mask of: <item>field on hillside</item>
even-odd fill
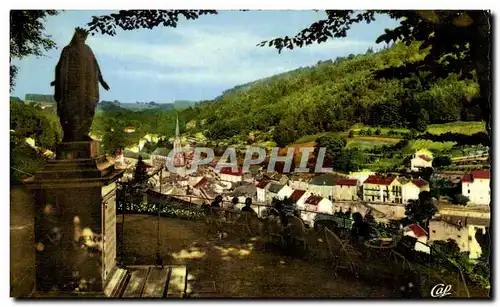
[[[472,122],[463,122],[460,121],[456,122],[452,122],[443,124],[439,124],[429,125],[427,129],[427,132],[438,135],[450,132],[451,133],[457,133],[466,135],[470,135],[481,132],[486,132],[485,127],[485,122],[478,121]]]

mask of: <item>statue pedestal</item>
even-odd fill
[[[70,142],[60,144],[57,149],[57,159],[47,163],[45,169],[35,174],[36,176],[25,182],[33,189],[35,208],[36,289],[38,293],[78,293],[103,293],[111,272],[115,269],[116,247],[116,181],[123,175],[123,171],[115,171],[113,162],[98,153],[99,143],[95,142]]]

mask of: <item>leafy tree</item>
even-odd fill
[[[43,56],[43,52],[55,48],[56,46],[50,35],[46,35],[44,32],[45,29],[43,24],[47,17],[56,15],[59,13],[54,10],[10,10],[10,17],[10,80],[11,92],[14,88],[16,75],[17,77],[18,67],[12,64],[12,59],[21,59],[31,55],[39,56]]]
[[[439,156],[434,157],[433,161],[433,165],[436,167],[440,167],[447,166],[451,165],[452,162],[450,157],[448,156],[443,155],[439,155]]]
[[[468,197],[461,194],[456,194],[454,197],[454,202],[460,205],[465,206],[470,201]]]
[[[419,194],[419,198],[416,200],[409,200],[407,205],[405,207],[405,214],[409,219],[427,229],[428,229],[428,223],[437,212],[437,208],[434,205],[430,196],[430,192],[424,191]]]

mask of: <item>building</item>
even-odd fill
[[[152,152],[151,157],[151,161],[154,167],[160,168],[162,167],[166,167],[166,165],[169,153],[170,153],[170,149],[162,147],[158,147]]]
[[[214,193],[210,193],[209,188],[209,182],[207,178],[206,177],[202,177],[197,183],[192,186],[192,191],[193,195],[206,199],[211,199],[213,195],[212,194]]]
[[[266,202],[272,202],[273,198],[283,199],[286,197],[290,197],[293,192],[293,191],[290,187],[286,185],[273,182],[271,182],[266,188],[267,191],[266,196]]]
[[[468,252],[471,259],[476,259],[480,257],[482,253],[482,248],[478,241],[478,237],[486,235],[486,231],[490,228],[490,219],[472,217],[448,215],[442,215],[430,221],[429,226],[430,231],[429,244],[435,241],[446,241],[450,239],[455,241],[462,252]]]
[[[319,195],[317,195],[311,194],[304,202],[305,210],[310,211],[312,211],[320,213],[333,214],[333,203],[329,200]]]
[[[263,180],[256,182],[256,184],[257,202],[265,203],[267,201],[266,194],[268,193],[266,193],[268,185],[270,185],[271,181],[265,180]]]
[[[219,173],[219,176],[221,181],[235,182],[241,182],[243,179],[243,171],[241,167],[237,167],[237,171],[233,171],[233,167],[222,167]]]
[[[320,195],[330,200],[334,199],[334,188],[336,181],[340,178],[336,175],[332,174],[323,174],[313,178],[310,183],[309,189],[312,193]]]
[[[411,170],[416,172],[420,170],[422,168],[432,167],[432,164],[433,156],[431,152],[425,149],[423,149],[416,151],[416,152],[411,160]]]
[[[353,201],[358,199],[357,193],[358,191],[358,180],[356,179],[338,179],[335,184],[333,190],[334,196],[333,194],[333,199],[337,201],[337,200],[344,201]]]
[[[424,191],[430,191],[430,187],[428,182],[420,178],[416,179],[407,180],[403,178],[398,178],[398,180],[401,184],[401,193],[402,191],[401,198],[401,203],[406,204],[410,200],[415,200],[419,198],[419,194]]]
[[[468,198],[472,204],[483,205],[490,205],[490,171],[486,170],[478,170],[476,171],[472,171],[472,173],[464,176],[462,180],[462,194]]]
[[[307,190],[294,190],[292,194],[291,193],[290,198],[297,207],[301,209],[304,209],[304,204],[306,200],[311,194],[312,193],[305,191]]]
[[[319,195],[310,194],[303,200],[303,204],[297,207],[302,210],[306,210],[308,212],[301,212],[301,217],[307,224],[313,226],[315,218],[318,213],[333,214],[333,203],[329,200]]]
[[[402,196],[402,192],[401,185],[394,176],[382,177],[378,175],[370,175],[363,183],[363,200],[367,202],[391,202],[391,197],[393,201],[399,200]]]
[[[403,228],[403,235],[405,236],[409,236],[417,239],[417,243],[416,241],[414,248],[416,252],[417,251],[424,252],[429,254],[430,253],[430,249],[427,243],[428,234],[422,227],[417,224],[412,224]]]

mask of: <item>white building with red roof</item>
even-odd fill
[[[237,167],[237,171],[233,171],[233,167],[222,167],[220,170],[219,174],[220,178],[222,181],[235,182],[241,182],[243,179],[243,171],[241,167]]]
[[[428,245],[427,247],[428,234],[420,225],[416,224],[412,224],[403,228],[403,235],[405,236],[409,236],[417,239],[417,242],[416,242],[414,247],[415,251],[425,252],[426,253],[430,253],[430,249]]]
[[[424,191],[430,191],[430,186],[428,182],[420,178],[410,180],[409,181],[402,185],[402,203],[405,204],[410,200],[418,199],[419,198],[419,194]]]
[[[420,170],[422,168],[432,167],[433,156],[431,152],[425,149],[423,149],[416,151],[416,152],[411,160],[411,170],[416,172]]]
[[[465,175],[462,179],[462,194],[468,197],[471,203],[479,205],[489,205],[491,200],[490,193],[490,170],[477,170]]]
[[[333,196],[334,200],[349,201],[353,201],[358,199],[357,193],[358,191],[358,180],[356,179],[338,179],[335,184],[333,188],[333,192],[334,194]]]
[[[293,203],[297,205],[298,208],[303,209],[304,209],[304,204],[306,200],[311,194],[311,192],[304,190],[297,189],[293,191],[294,192],[290,195],[290,199],[294,202]]]
[[[397,177],[393,176],[389,176],[383,177],[379,175],[370,175],[363,183],[363,200],[369,202],[391,202],[391,197],[393,202],[398,200],[394,196],[399,194],[399,189],[394,189],[400,186],[399,182],[396,181]],[[395,182],[395,184],[392,183]]]
[[[310,225],[313,225],[316,214],[319,213],[333,214],[334,213],[332,201],[322,196],[313,194],[309,194],[306,198],[305,196],[302,204],[297,204],[297,208],[308,211],[310,212],[301,212],[301,218],[305,221]]]
[[[270,184],[273,181],[265,180],[260,180],[262,181],[257,181],[256,184],[257,202],[265,203],[266,201],[266,194],[267,188]]]

